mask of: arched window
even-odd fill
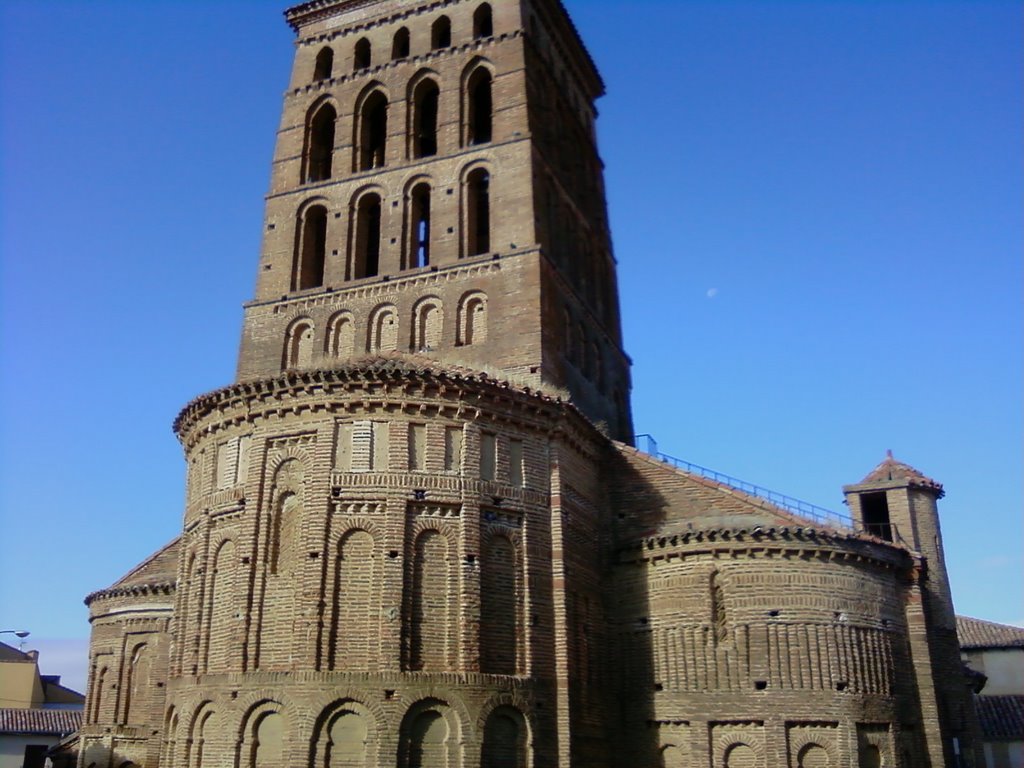
[[[91,719],[92,723],[98,723],[103,709],[103,701],[105,693],[106,681],[108,673],[108,669],[105,665],[95,675],[95,680],[93,686],[93,695]]]
[[[354,353],[354,321],[351,314],[347,312],[340,312],[331,318],[328,328],[326,353],[331,357],[343,359],[351,357]]]
[[[186,742],[186,756],[185,763],[192,768],[205,768],[204,759],[208,750],[207,742],[213,738],[218,730],[219,722],[216,713],[210,709],[208,703],[203,703],[200,707],[193,720],[190,740]]]
[[[176,751],[177,739],[177,735],[179,720],[178,712],[171,706],[165,719],[163,756],[161,762],[166,765],[174,765],[177,758]]]
[[[490,179],[488,171],[482,168],[478,168],[469,174],[465,187],[466,210],[465,221],[466,234],[465,241],[465,253],[470,256],[487,253],[491,251],[490,238],[490,198],[489,189]]]
[[[495,535],[485,545],[481,562],[481,671],[492,674],[515,675],[517,670],[517,649],[521,628],[519,618],[516,551],[511,541],[505,536]]]
[[[292,324],[286,333],[285,348],[282,370],[292,370],[307,367],[311,364],[312,358],[314,331],[313,325],[310,321],[303,319]]]
[[[428,183],[422,183],[414,187],[410,195],[408,203],[408,232],[407,253],[405,261],[405,267],[410,269],[428,266],[430,262],[431,242],[431,189]]]
[[[362,37],[356,44],[354,48],[354,70],[357,71],[371,67],[371,45],[368,39]]]
[[[334,52],[331,47],[327,46],[319,51],[315,60],[314,81],[322,81],[330,78],[332,74],[334,57]]]
[[[479,66],[467,80],[466,89],[466,143],[470,145],[476,145],[491,142],[493,133],[493,121],[492,76],[490,70],[483,66]]]
[[[755,752],[752,748],[745,744],[740,743],[731,746],[727,751],[725,755],[725,764],[726,768],[757,768],[760,763]]]
[[[301,212],[297,228],[298,232],[295,260],[292,279],[292,290],[303,290],[323,286],[326,250],[327,210],[323,205],[313,205],[306,208]]]
[[[414,158],[430,157],[436,155],[438,150],[437,132],[440,89],[435,81],[428,78],[419,83],[414,89],[413,96],[412,154]]]
[[[297,554],[302,544],[297,540],[301,529],[301,521],[303,513],[301,500],[297,494],[289,490],[280,494],[273,506],[273,514],[271,520],[271,536],[269,554],[270,574],[279,575],[290,573],[298,564]]]
[[[397,351],[398,339],[398,319],[396,309],[391,305],[385,305],[375,310],[370,319],[370,323],[367,350],[371,353]]]
[[[370,170],[384,166],[386,159],[388,104],[387,99],[383,92],[376,90],[364,99],[358,117],[357,142],[357,170]]]
[[[150,657],[147,644],[140,644],[135,649],[132,655],[129,670],[129,675],[126,687],[125,714],[124,723],[146,722],[143,701],[150,688]]]
[[[367,194],[360,199],[356,208],[354,242],[354,256],[352,266],[352,279],[358,279],[375,276],[378,274],[381,249],[381,224],[382,208],[380,196],[374,194]]]
[[[454,765],[454,750],[458,748],[459,737],[457,720],[453,716],[451,711],[444,702],[434,699],[428,699],[413,706],[406,715],[400,728],[399,753],[399,768],[431,768]]]
[[[450,47],[452,43],[451,26],[451,22],[447,16],[440,16],[433,24],[431,30],[431,46],[432,50],[436,50]]]
[[[205,655],[203,667],[206,671],[215,673],[229,671],[232,666],[232,655],[236,646],[233,634],[238,612],[237,556],[234,542],[229,539],[223,542],[218,548],[214,557],[206,609],[208,631],[205,638]]]
[[[877,746],[868,744],[862,751],[859,760],[859,764],[860,768],[881,768],[883,764],[881,752]],[[911,762],[905,760],[903,765],[911,765]]]
[[[397,60],[407,58],[410,54],[410,35],[409,30],[405,27],[401,27],[395,34],[393,38],[392,51],[392,60]]]
[[[271,711],[259,717],[252,729],[249,753],[248,768],[277,768],[284,764],[284,746],[283,742],[284,728],[284,718],[280,713]]]
[[[481,292],[472,292],[464,295],[460,301],[458,309],[458,332],[456,342],[458,346],[465,346],[482,343],[487,339],[488,326],[487,315],[487,295]]]
[[[325,725],[320,739],[323,759],[315,764],[327,768],[362,768],[367,765],[368,744],[372,737],[368,724],[368,717],[361,713],[362,707],[352,702],[348,702],[330,716]]]
[[[418,302],[413,311],[413,330],[412,347],[413,351],[426,351],[440,348],[442,339],[443,311],[441,301],[435,297],[428,297]]]
[[[683,753],[680,748],[674,745],[667,745],[661,749],[661,757],[660,768],[685,768],[686,765]]]
[[[525,719],[519,711],[509,705],[496,708],[489,716],[485,724],[481,768],[527,768],[527,732]]]
[[[426,530],[416,539],[413,556],[411,600],[408,631],[409,647],[407,668],[411,670],[448,671],[447,649],[451,615],[448,588],[450,583],[449,544],[444,535],[435,530]]]
[[[337,115],[333,106],[329,104],[322,104],[312,115],[308,122],[307,132],[306,173],[306,181],[311,183],[331,178],[333,152],[335,137],[335,128]]]
[[[482,3],[474,13],[473,20],[473,33],[474,39],[488,38],[493,36],[493,15],[491,7],[489,3]]]
[[[830,768],[831,762],[829,755],[825,748],[817,744],[810,744],[805,746],[800,750],[798,758],[798,768]]]
[[[711,593],[710,598],[711,609],[710,622],[713,630],[716,643],[726,642],[729,638],[729,622],[726,610],[724,591],[720,575],[716,572],[711,574],[710,586]]]
[[[345,532],[338,544],[336,553],[334,591],[331,609],[330,645],[328,651],[328,665],[330,669],[366,670],[371,667],[371,656],[376,633],[373,591],[377,583],[374,540],[371,534],[361,528]]]

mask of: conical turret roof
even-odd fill
[[[860,484],[871,484],[895,481],[902,481],[908,485],[930,489],[937,493],[940,498],[944,493],[942,484],[928,477],[907,463],[896,460],[890,450],[884,460],[880,463],[862,480]]]

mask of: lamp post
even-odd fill
[[[5,634],[13,634],[22,641],[29,636],[30,632],[26,630],[0,630],[0,635]],[[19,645],[19,650],[23,650],[24,642],[20,642]]]

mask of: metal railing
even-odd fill
[[[814,523],[854,530],[855,524],[851,517],[728,475],[663,453],[659,451],[657,442],[650,434],[641,434],[634,437],[634,447],[674,467],[766,501],[795,515]]]

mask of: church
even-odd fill
[[[189,469],[181,535],[114,584],[87,597],[92,631],[86,711],[78,738],[80,768],[570,768],[825,768],[933,768],[979,764],[978,727],[958,645],[937,509],[943,486],[890,455],[845,491],[850,517],[824,519],[633,448],[629,360],[623,345],[594,107],[605,86],[560,0],[312,0],[285,11],[297,40],[270,176],[254,297],[246,304],[235,382],[185,404],[174,424]]]

